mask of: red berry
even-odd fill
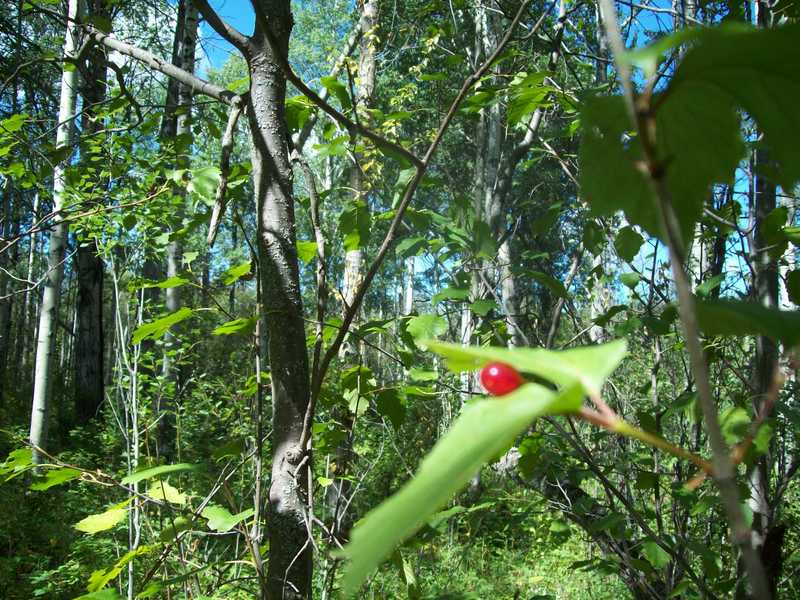
[[[503,396],[515,390],[523,384],[524,380],[518,371],[513,367],[505,363],[498,362],[494,362],[486,365],[480,372],[480,381],[484,388],[490,395],[497,396]]]

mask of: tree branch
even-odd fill
[[[172,64],[168,61],[142,49],[126,43],[89,25],[81,24],[82,28],[93,41],[139,61],[189,87],[196,92],[210,97],[231,106],[242,102],[242,97],[234,92],[208,82]]]
[[[329,77],[336,77],[345,61],[350,55],[359,41],[362,35],[361,27],[357,25],[348,38],[344,47],[340,55],[329,73]],[[301,152],[312,130],[318,119],[318,113],[314,113],[306,122],[294,141],[294,145],[297,151]],[[322,87],[318,93],[319,97],[326,101],[329,94],[327,88]]]
[[[241,103],[232,105],[226,127],[221,143],[220,166],[220,178],[215,197],[215,201],[209,226],[209,231],[207,237],[207,246],[212,247],[216,237],[219,225],[227,204],[226,195],[229,174],[230,172],[230,157],[232,152],[236,125],[242,110]]]
[[[491,56],[466,80],[450,106],[426,152],[413,178],[408,185],[378,252],[366,273],[364,278],[344,316],[342,325],[336,337],[325,353],[315,378],[312,382],[312,399],[320,394],[322,382],[333,358],[338,354],[338,350],[344,340],[370,285],[382,263],[395,237],[404,215],[425,173],[433,155],[440,144],[447,129],[455,115],[461,103],[471,88],[486,72],[498,58],[510,41],[513,33],[521,19],[531,0],[523,0],[506,33]],[[534,30],[539,29],[554,4],[551,3],[534,26]],[[310,427],[310,421],[313,415],[307,414],[304,426]]]
[[[216,11],[210,6],[206,0],[192,0],[206,21],[218,34],[235,47],[245,56],[249,53],[251,45],[250,39],[235,28],[222,19]]]
[[[300,77],[296,75],[287,59],[283,54],[275,37],[266,21],[262,27],[265,36],[279,65],[284,73],[285,77],[302,93],[318,106],[333,119],[344,127],[350,132],[357,132],[373,142],[379,147],[387,147],[404,158],[419,169],[422,165],[422,161],[413,153],[399,144],[391,141],[359,123],[353,121],[338,111],[319,95],[305,84]],[[261,17],[264,13],[259,10],[257,16]]]

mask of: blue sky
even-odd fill
[[[252,33],[254,25],[254,13],[249,0],[211,0],[210,4],[226,22],[235,27],[244,34],[248,35]],[[204,20],[201,25],[202,35],[202,48],[211,66],[217,68],[224,64],[230,54],[238,53],[233,47],[219,36]]]

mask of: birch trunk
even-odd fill
[[[181,392],[180,370],[174,358],[179,348],[178,338],[173,331],[168,331],[165,336],[165,343],[162,366],[162,375],[167,385],[167,391],[163,394],[160,409],[161,414],[158,430],[158,444],[160,454],[170,461],[176,456],[176,443],[177,399]],[[189,169],[188,153],[192,143],[192,108],[193,90],[185,84],[178,84],[177,89],[177,116],[175,124],[176,167],[180,169]],[[179,45],[180,67],[189,74],[194,74],[198,24],[198,14],[192,0],[183,0],[183,11],[179,10],[179,18],[183,17],[183,22],[176,27],[176,35],[180,40]],[[177,276],[182,266],[183,245],[181,239],[173,239],[168,244],[166,254],[166,277],[171,278]],[[181,287],[172,287],[165,290],[166,310],[173,313],[182,307]],[[183,213],[182,208],[177,215],[178,222],[182,221]],[[179,195],[184,196],[181,188]]]
[[[372,107],[375,85],[378,13],[378,0],[359,0],[360,50],[356,99],[356,109],[362,122],[370,123],[368,108]],[[337,474],[341,475],[326,491],[326,502],[333,516],[332,533],[343,541],[348,539],[352,523],[351,513],[346,510],[347,500],[352,488],[350,479],[346,476],[351,466],[353,455],[352,448],[353,438],[352,431],[355,415],[350,414],[349,408],[344,406],[341,419],[346,428],[352,432],[337,447],[336,454]],[[345,310],[353,303],[357,292],[364,280],[364,248],[359,248],[346,251],[345,257],[343,294]],[[368,202],[369,184],[366,173],[361,170],[362,154],[356,151],[354,163],[350,170],[350,184],[354,199]],[[352,342],[348,340],[340,348],[340,356],[345,356],[349,353],[357,354],[362,361],[364,344],[358,341]],[[354,326],[358,324],[361,318],[355,317]]]
[[[63,257],[68,231],[61,212],[64,207],[66,184],[65,174],[67,163],[67,158],[55,166],[53,177],[53,207],[54,217],[50,236],[47,264],[48,268],[39,320],[39,329],[37,338],[34,383],[30,430],[30,442],[35,446],[44,448],[47,444],[47,420],[52,391],[51,386],[54,344],[58,319],[59,296],[63,274]],[[77,90],[77,71],[73,68],[66,68],[62,70],[56,148],[69,147],[72,143],[73,127]],[[78,38],[75,23],[77,18],[79,0],[69,0],[65,39],[63,51],[66,59],[75,59]],[[34,461],[39,462],[41,457],[38,452],[34,452]]]

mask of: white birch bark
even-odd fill
[[[61,212],[64,207],[66,184],[65,173],[67,165],[67,158],[55,166],[53,176],[53,211],[55,215],[49,241],[48,268],[39,320],[39,329],[37,338],[33,397],[30,428],[30,443],[38,447],[45,447],[47,442],[47,418],[51,395],[51,384],[53,363],[52,356],[58,319],[59,296],[63,274],[63,257],[68,231]],[[56,149],[72,145],[73,127],[77,90],[77,70],[70,65],[62,70]],[[78,13],[79,0],[69,0],[65,39],[63,51],[66,60],[76,57],[77,41],[77,30],[75,23]],[[40,455],[34,451],[34,460],[39,463]]]

